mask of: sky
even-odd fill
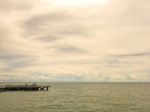
[[[0,74],[0,81],[38,81],[71,82],[146,82],[150,82],[150,4],[150,0],[0,0]]]

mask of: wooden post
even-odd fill
[[[47,86],[47,90],[48,92],[48,88]]]
[[[2,88],[0,88],[0,92],[4,92],[4,89]]]

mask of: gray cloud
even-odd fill
[[[51,34],[54,29],[58,27],[56,27],[57,23],[60,24],[59,26],[64,22],[66,22],[72,17],[65,12],[59,11],[61,12],[56,12],[48,14],[36,15],[30,18],[23,23],[22,26],[23,27],[25,31],[25,35],[30,36],[40,34],[50,33]]]
[[[141,52],[143,53],[138,53],[126,54],[114,55],[116,57],[123,57],[121,58],[126,57],[137,57],[150,56],[150,52]]]
[[[3,69],[0,70],[2,71],[6,71],[4,72],[8,71],[6,72],[10,71],[17,70],[20,68],[29,67],[35,65],[36,65],[36,61],[32,59],[27,59],[29,60],[25,59],[23,61],[23,59],[19,61],[9,62],[10,63],[6,66],[8,67],[3,68]]]
[[[12,61],[10,60],[14,61],[12,60],[19,60],[17,59],[28,57],[25,55],[12,53],[9,53],[9,51],[2,52],[2,51],[1,49],[0,58],[1,59]]]
[[[2,71],[8,71],[6,72],[13,70],[20,69],[18,68],[23,68],[29,66],[35,65],[36,62],[35,57],[33,57],[25,55],[15,53],[11,53],[8,51],[2,52],[1,50],[0,56],[0,60],[4,62],[2,63],[4,63],[8,66],[6,66],[2,69],[0,69]]]
[[[34,5],[33,3],[35,2],[34,0],[31,2],[32,1],[21,0],[23,1],[9,0],[4,0],[6,1],[1,0],[0,3],[0,8],[1,10],[0,11],[4,11],[10,13],[8,12],[19,11],[23,11],[32,9]],[[40,1],[38,0],[35,1],[38,2]]]
[[[86,37],[90,35],[89,31],[87,30],[86,25],[80,24],[80,18],[79,18],[72,14],[70,14],[66,11],[56,11],[58,12],[53,12],[48,14],[36,15],[30,18],[23,23],[22,27],[24,30],[25,37],[35,36],[42,35],[46,35],[43,37],[46,37],[50,35],[55,35],[57,37],[62,37],[60,38],[67,36],[71,37],[75,35],[77,36],[75,37],[82,36],[86,36]]]
[[[82,54],[87,53],[89,52],[81,48],[75,46],[65,45],[63,46],[55,46],[54,48],[58,51],[62,53],[73,54]]]
[[[33,39],[36,40],[37,40],[45,42],[53,42],[60,39],[59,38],[58,36],[48,35],[46,36],[41,36]]]
[[[87,31],[89,30],[85,30],[87,29],[82,26],[68,25],[70,26],[65,26],[65,29],[61,30],[63,31],[57,32],[61,35],[71,35],[69,36],[75,35],[80,36],[78,35],[88,36],[91,34]]]

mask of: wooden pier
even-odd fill
[[[28,84],[24,85],[10,85],[0,86],[0,92],[11,91],[42,91],[47,90],[47,92],[50,86],[45,86],[33,84],[31,85],[26,85]]]

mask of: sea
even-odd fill
[[[49,91],[28,91],[6,92],[0,92],[0,112],[150,112],[150,83],[89,83],[91,82],[84,83],[86,82],[78,83],[71,82],[65,83],[60,82],[58,83],[50,83],[51,87],[50,86]],[[0,83],[0,85],[4,85],[4,83]],[[10,83],[13,84],[18,84],[16,83]]]

